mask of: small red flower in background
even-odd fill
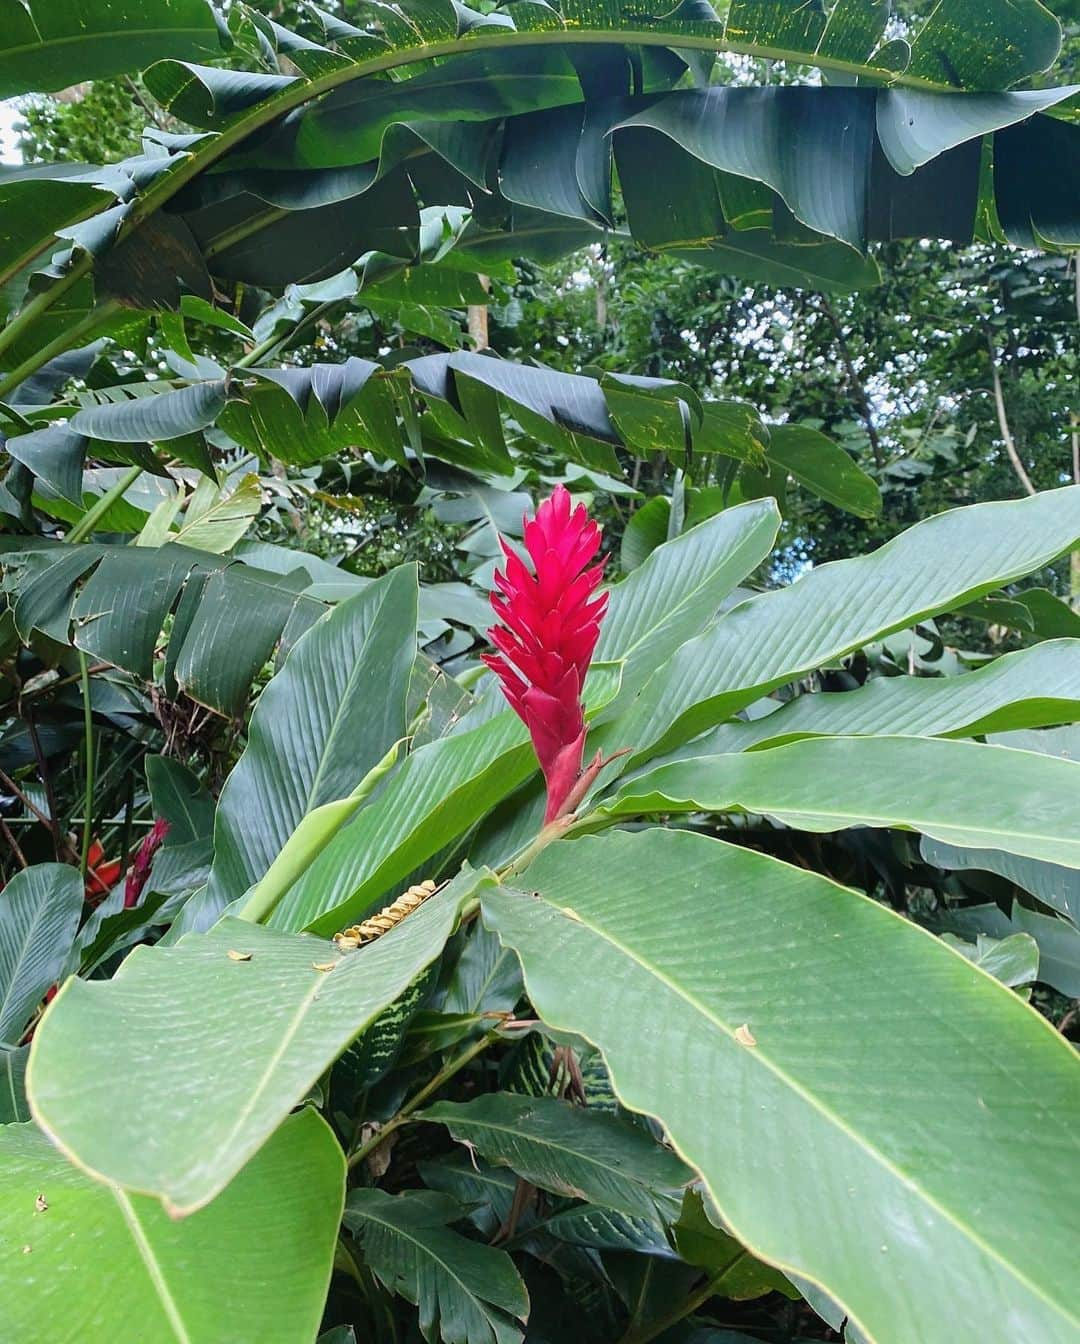
[[[533,565],[533,573],[501,537],[506,572],[496,570],[495,583],[501,595],[492,593],[491,604],[501,623],[487,632],[498,653],[483,656],[483,661],[497,675],[508,702],[528,728],[547,786],[546,824],[572,811],[603,764],[599,755],[583,773],[582,766],[586,731],[581,694],[607,605],[607,594],[593,597],[603,575],[604,561],[589,567],[600,546],[600,527],[589,519],[583,504],[572,510],[569,493],[561,484],[524,525],[524,544]]]
[[[163,842],[170,829],[169,822],[163,818],[157,818],[139,846],[126,880],[124,907],[129,908],[136,906],[150,874],[153,857]]]
[[[87,856],[87,867],[85,883],[85,899],[94,906],[108,894],[119,878],[122,867],[120,860],[106,862],[103,848],[96,838],[91,844]]]

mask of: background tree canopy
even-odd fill
[[[1080,292],[1080,14],[1070,0],[749,0],[587,4],[580,0],[257,0],[0,0],[0,95],[18,113],[18,162],[0,168],[0,1223],[10,1246],[1,1340],[167,1341],[692,1344],[1076,1340],[1080,993],[1080,420],[1075,393]],[[535,508],[562,485],[602,524],[608,609],[580,696],[596,765],[549,825],[534,742],[483,665],[502,548],[535,550]],[[580,634],[567,614],[593,584],[548,564],[534,602],[520,570],[511,627],[550,671]]]

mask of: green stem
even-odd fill
[[[288,331],[280,335],[272,335],[257,345],[245,355],[233,363],[232,368],[251,368],[277,347],[294,338],[304,328],[317,320],[340,299],[321,303],[309,311]]]
[[[85,654],[80,648],[77,652],[83,702],[84,732],[85,774],[82,837],[80,856],[80,867],[85,878],[87,872],[93,819],[92,814],[94,787],[94,760],[92,715],[88,666]]]
[[[396,763],[404,739],[399,739],[346,798],[325,804],[304,815],[261,880],[257,882],[234,917],[255,923],[264,922],[341,827],[350,820]]]
[[[499,1038],[498,1029],[488,1033],[443,1066],[441,1070],[403,1106],[396,1116],[347,1157],[350,1170],[363,1161],[395,1131],[407,1122],[411,1114],[421,1106],[440,1088]]]
[[[721,1281],[747,1252],[743,1249],[729,1262],[709,1275],[700,1287],[665,1315],[637,1328],[632,1325],[621,1338],[617,1344],[647,1344],[690,1315],[712,1297]]]
[[[101,496],[82,517],[72,527],[65,539],[67,543],[79,543],[94,532],[99,522],[140,476],[143,469],[137,466],[131,466],[108,491]]]
[[[0,381],[0,398],[12,391],[51,359],[75,347],[81,338],[96,328],[113,312],[122,306],[114,300],[106,300],[78,322],[67,328],[52,341],[27,358]],[[0,344],[5,344],[6,331],[0,334]],[[29,313],[35,304],[31,304],[25,312]],[[21,314],[12,326],[20,320]]]

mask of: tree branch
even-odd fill
[[[988,342],[990,357],[992,384],[999,428],[1009,459],[1020,482],[1027,494],[1034,496],[1037,492],[1020,457],[1008,422],[999,369],[995,350],[992,342]]]
[[[844,366],[848,388],[863,418],[873,453],[875,465],[879,470],[885,466],[885,460],[878,433],[873,421],[872,405],[864,384],[855,368],[848,344],[838,317],[825,295],[820,295],[818,299],[819,309],[829,322],[834,333],[837,348]]]

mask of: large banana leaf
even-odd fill
[[[627,578],[613,587],[596,654],[598,660],[623,661],[623,678],[618,700],[606,708],[605,715],[610,718],[620,702],[625,702],[672,652],[714,618],[723,600],[769,556],[781,520],[774,499],[768,498],[727,509],[655,549]]]
[[[954,609],[1050,562],[1080,540],[1080,487],[1068,487],[1022,500],[981,504],[936,515],[907,530],[868,556],[822,565],[787,587],[750,598],[679,649],[651,678],[628,713],[603,728],[605,746],[632,747],[637,761],[684,742],[729,717],[764,694],[877,638],[941,611]]]
[[[601,814],[616,816],[692,811],[764,813],[799,829],[835,832],[850,826],[904,827],[961,847],[1002,849],[1008,852],[1069,867],[1080,867],[1080,842],[1070,822],[1080,787],[1080,762],[977,743],[927,738],[867,736],[806,738],[767,751],[690,758],[659,767],[625,783],[610,803],[600,804]]]
[[[261,696],[252,717],[246,749],[222,790],[215,825],[214,859],[208,885],[206,915],[218,913],[264,875],[304,816],[324,804],[345,798],[406,732],[406,707],[411,669],[416,656],[417,578],[415,566],[402,566],[334,609],[303,636]]]
[[[657,830],[556,843],[526,873],[530,894],[500,888],[484,893],[484,920],[521,956],[530,1000],[552,1027],[583,1033],[601,1048],[623,1104],[661,1119],[675,1148],[702,1176],[725,1223],[755,1254],[822,1287],[842,1304],[852,1326],[884,1344],[956,1338],[1022,1337],[1067,1344],[1080,1330],[1080,1300],[1070,1258],[1080,1230],[1080,1171],[1074,1118],[1080,1105],[1080,1076],[1070,1045],[1010,991],[923,931],[861,895],[760,854],[692,833]]]
[[[0,1130],[0,1233],[11,1256],[21,1260],[21,1272],[10,1270],[13,1289],[6,1294],[3,1334],[10,1341],[40,1340],[44,1335],[113,1341],[117,1344],[156,1341],[215,1344],[223,1340],[313,1340],[322,1314],[344,1196],[344,1160],[331,1130],[309,1109],[287,1120],[211,1205],[182,1221],[170,1217],[154,1199],[97,1181],[69,1162],[33,1124],[7,1126]]]
[[[140,0],[4,0],[0,33],[0,99],[19,94],[58,90],[90,79],[139,70],[162,58],[195,59],[220,55],[220,43],[213,15],[205,0],[156,0],[150,7]]]
[[[215,1199],[349,1043],[381,1014],[440,953],[455,924],[461,904],[485,878],[469,870],[376,942],[347,954],[331,943],[226,917],[207,934],[190,933],[173,948],[137,947],[110,981],[68,980],[36,1031],[26,1084],[36,1121],[86,1169],[125,1188],[159,1196],[173,1213],[188,1214]]]
[[[569,0],[560,9],[513,6],[486,16],[447,0],[404,4],[365,27],[326,17],[320,44],[235,6],[235,18],[258,38],[238,45],[231,70],[166,59],[146,73],[147,86],[173,115],[213,134],[200,143],[151,131],[159,157],[129,162],[122,204],[74,229],[72,256],[0,336],[3,360],[15,382],[34,369],[53,308],[96,272],[99,295],[144,308],[179,304],[178,273],[206,298],[213,276],[272,288],[332,275],[371,250],[406,264],[419,255],[417,191],[428,206],[473,206],[476,222],[497,240],[534,230],[538,220],[566,226],[566,247],[577,248],[609,220],[612,162],[617,157],[631,230],[649,247],[698,248],[709,265],[729,250],[738,265],[740,227],[754,232],[757,272],[769,261],[761,233],[771,227],[783,281],[795,261],[795,246],[915,234],[970,238],[977,211],[983,138],[994,141],[994,174],[981,189],[996,196],[1001,229],[1018,243],[1076,243],[1080,216],[1073,179],[1059,176],[1049,189],[1033,166],[1075,157],[1079,129],[1045,115],[1068,91],[986,97],[956,90],[1000,90],[1050,66],[1060,43],[1060,26],[1037,0],[942,0],[908,40],[884,40],[885,7],[870,0],[838,0],[830,9],[736,0],[722,22],[706,4],[653,16],[617,3],[599,9]],[[865,80],[859,87],[672,89],[697,53],[720,50],[811,64]],[[29,59],[47,59],[48,47],[19,6],[17,31]],[[45,257],[55,235],[46,210],[39,240],[22,251],[31,260]],[[618,45],[650,50],[634,84]],[[566,54],[586,44],[592,60],[577,79]],[[299,74],[274,73],[275,49]],[[643,139],[667,143],[665,152],[642,152]],[[906,102],[889,98],[897,87],[920,95]],[[809,284],[828,271],[809,260]]]

